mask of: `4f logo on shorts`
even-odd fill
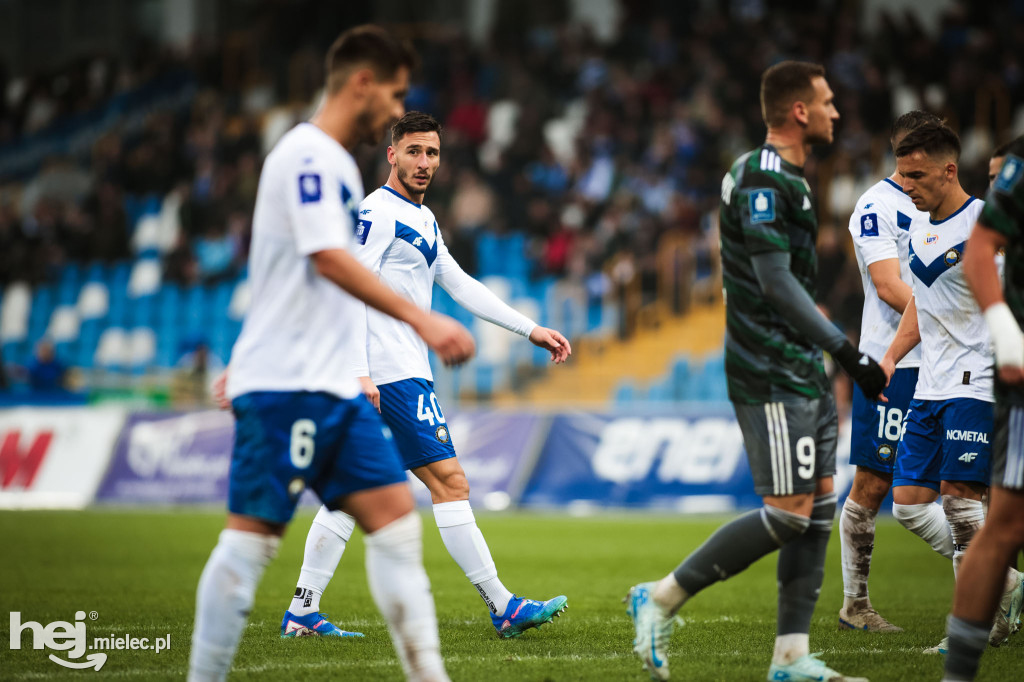
[[[961,455],[958,459],[960,461],[969,464],[975,460],[978,455],[978,452],[969,452]]]

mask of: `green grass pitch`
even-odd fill
[[[443,651],[450,675],[455,681],[647,680],[631,650],[632,629],[621,600],[631,583],[660,578],[722,522],[721,518],[638,515],[602,515],[586,518],[528,514],[480,515],[480,523],[506,586],[533,599],[568,594],[569,610],[553,623],[514,640],[497,640],[482,601],[446,553],[428,512],[424,517],[426,563],[436,601]],[[183,679],[186,669],[197,579],[223,522],[223,512],[97,510],[82,512],[0,512],[2,611],[20,611],[22,622],[73,621],[75,611],[95,612],[96,620],[85,620],[89,636],[171,637],[170,651],[109,651],[103,670],[66,670],[49,661],[45,650],[32,650],[30,632],[24,633],[22,650],[10,650],[8,614],[0,614],[0,680],[97,679],[140,680]],[[836,631],[837,612],[842,600],[838,536],[833,533],[825,582],[811,630],[812,651],[823,651],[827,662],[840,671],[869,677],[873,681],[941,679],[942,657],[920,653],[941,639],[953,589],[950,565],[890,519],[880,522],[871,586],[874,605],[907,631],[893,635]],[[341,626],[366,632],[365,640],[279,639],[279,624],[294,588],[311,513],[300,513],[264,577],[230,678],[241,680],[394,680],[402,677],[385,628],[368,594],[360,533],[350,544],[321,605]],[[765,680],[772,647],[775,618],[775,558],[771,555],[740,575],[708,589],[683,608],[686,625],[674,634],[669,652],[674,680]],[[1024,680],[1024,634],[986,652],[979,680]]]

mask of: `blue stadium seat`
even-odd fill
[[[478,397],[488,397],[493,394],[495,382],[495,369],[493,365],[480,363],[476,368],[475,375],[475,392]]]
[[[32,342],[37,341],[44,336],[55,305],[54,287],[50,285],[37,286],[33,294],[31,310],[29,316],[28,337]]]
[[[673,362],[670,371],[670,380],[672,388],[672,392],[674,400],[686,400],[688,386],[692,381],[691,371],[688,358],[684,356],[677,356]]]
[[[181,290],[176,284],[163,284],[157,295],[157,317],[161,322],[166,321],[176,322],[178,318],[181,304]]]
[[[492,274],[496,274],[500,271],[502,258],[501,247],[497,236],[490,232],[482,230],[477,233],[476,245],[477,267],[479,276],[484,276]]]
[[[80,367],[87,368],[92,368],[94,364],[94,357],[98,342],[104,323],[99,320],[92,319],[83,321],[80,329],[79,340],[75,356],[74,364]]]
[[[183,293],[182,324],[185,330],[189,332],[197,332],[202,330],[205,321],[204,316],[206,306],[205,295],[205,291],[201,286],[195,285],[185,289]]]
[[[674,398],[670,378],[665,380],[656,381],[650,385],[647,395],[648,400],[654,402],[671,402]]]
[[[85,282],[100,281],[106,281],[106,270],[102,263],[96,262],[92,262],[88,267],[85,274]]]
[[[635,386],[632,381],[628,379],[624,379],[619,382],[614,392],[614,402],[617,404],[626,404],[634,402],[637,398],[637,391]]]
[[[724,367],[724,356],[720,354],[706,359],[695,379],[697,386],[696,399],[704,401],[716,401],[727,400],[727,386]]]

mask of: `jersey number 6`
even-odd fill
[[[294,422],[291,429],[290,454],[292,465],[298,469],[305,469],[313,462],[315,443],[314,438],[316,434],[316,425],[311,419],[299,419]]]

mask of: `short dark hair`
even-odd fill
[[[1022,156],[1022,152],[1024,152],[1024,136],[1021,136],[1000,145],[991,153],[990,158],[1004,157],[1012,153],[1018,156]]]
[[[401,67],[407,67],[411,72],[418,66],[418,57],[409,42],[397,38],[380,27],[373,25],[362,25],[347,30],[338,37],[328,50],[325,62],[326,78],[326,87],[329,94],[335,93],[342,87],[352,68],[358,65],[365,65],[372,69],[377,78],[386,80],[392,78]]]
[[[409,111],[398,120],[391,128],[392,138],[392,146],[408,134],[419,132],[436,132],[440,136],[442,128],[441,124],[431,115],[420,111]]]
[[[932,113],[921,110],[912,110],[901,115],[893,122],[890,132],[890,142],[895,146],[895,141],[898,136],[905,134],[927,123],[943,123],[942,119]]]
[[[797,101],[810,101],[814,96],[812,80],[817,77],[824,77],[825,71],[823,66],[811,62],[791,61],[783,61],[768,68],[762,75],[760,89],[760,98],[763,120],[768,127],[776,127],[785,123],[787,115],[793,103]]]
[[[927,122],[914,129],[907,134],[895,150],[895,157],[900,158],[919,150],[929,156],[935,156],[945,154],[952,154],[955,160],[959,161],[961,147],[958,135],[943,122]]]

